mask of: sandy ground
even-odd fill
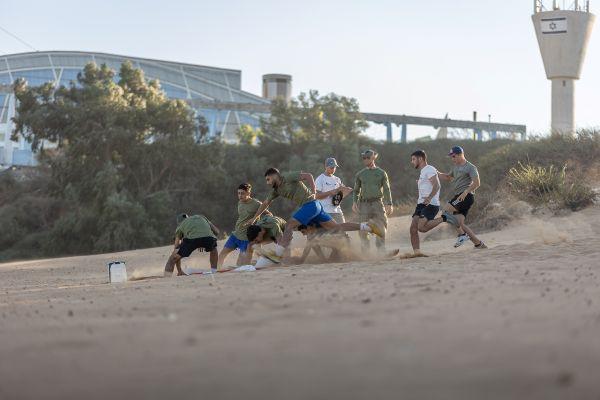
[[[424,242],[422,248],[432,254],[430,258],[323,265],[309,265],[249,273],[234,273],[107,284],[106,262],[113,260],[126,260],[130,274],[149,275],[160,271],[171,248],[166,247],[125,253],[0,264],[0,399],[163,399],[559,399],[600,399],[600,207],[559,218],[517,221],[506,230],[482,235],[492,249],[478,252],[469,245],[454,251],[451,239]],[[407,217],[393,220],[392,240],[408,251]],[[191,267],[207,267],[207,259],[197,253],[185,264]]]

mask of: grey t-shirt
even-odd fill
[[[471,184],[473,180],[479,176],[477,168],[471,163],[467,161],[464,165],[455,165],[450,172],[449,175],[453,177],[452,186],[452,190],[453,196],[459,195],[465,191]]]

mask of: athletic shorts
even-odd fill
[[[249,244],[250,243],[246,240],[242,240],[238,238],[233,234],[231,234],[223,247],[234,250],[239,249],[241,253],[245,253]]]
[[[433,204],[426,205],[421,203],[417,205],[414,212],[413,217],[425,218],[428,220],[433,220],[436,216],[439,211],[440,206],[431,205]]]
[[[217,239],[213,237],[202,237],[200,238],[190,239],[184,238],[181,243],[178,250],[177,254],[183,257],[189,257],[191,253],[195,250],[202,247],[205,251],[209,252],[217,247]]]
[[[448,203],[454,207],[457,211],[455,214],[461,214],[465,216],[466,217],[471,207],[473,206],[474,202],[474,195],[471,193],[469,193],[462,202],[454,203],[456,202],[459,195],[454,196]]]
[[[291,217],[296,220],[302,224],[307,226],[313,223],[319,223],[326,222],[332,220],[332,217],[324,211],[321,203],[317,200],[313,200],[301,206]]]

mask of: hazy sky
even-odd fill
[[[550,122],[550,82],[546,80],[531,20],[533,0],[420,0],[416,1],[398,0],[308,0],[298,1],[276,0],[161,1],[149,0],[98,0],[74,1],[7,0],[3,2],[0,25],[20,36],[39,50],[88,50],[241,69],[243,89],[260,95],[262,74],[275,72],[292,74],[294,95],[311,89],[342,94],[358,98],[362,111],[443,117],[446,112],[454,119],[472,119],[472,110],[478,110],[481,120],[491,114],[494,121],[525,123],[531,132],[546,132]],[[600,42],[596,31],[592,36],[581,80],[577,84],[577,123],[579,127],[600,126]],[[30,51],[23,44],[0,32],[0,54]],[[591,0],[592,11],[600,10],[600,0]],[[409,135],[425,131],[409,127]]]

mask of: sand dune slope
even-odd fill
[[[235,273],[107,284],[106,262],[116,259],[126,260],[129,270],[141,276],[159,272],[170,249],[166,247],[125,253],[0,264],[0,399],[110,399],[133,398],[156,399],[367,399],[600,399],[600,209],[596,207],[560,218],[522,220],[505,230],[482,235],[492,249],[478,252],[467,246],[454,251],[451,239],[424,242],[422,248],[431,254],[430,258],[323,265],[308,265],[250,273]],[[407,217],[392,221],[392,242],[407,251]],[[196,255],[186,265],[205,268],[206,258]]]

